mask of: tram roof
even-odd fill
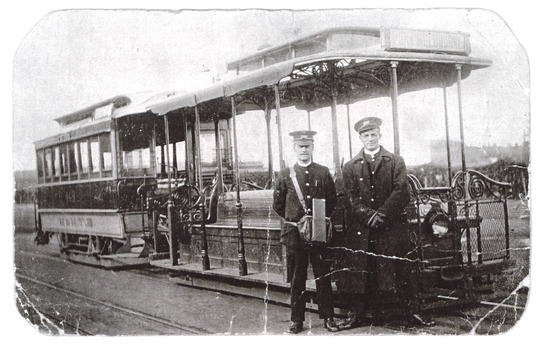
[[[142,114],[148,112],[147,106],[152,103],[180,93],[179,91],[166,91],[162,92],[152,91],[120,94],[79,110],[54,119],[62,128],[62,133],[33,142],[37,148],[46,147],[51,145],[58,144],[72,137],[82,137],[86,135],[109,130],[110,128],[110,119],[120,118],[127,115]]]
[[[152,91],[138,92],[119,95],[113,97],[76,111],[54,119],[62,126],[66,126],[86,119],[94,120],[108,116],[116,118],[132,114],[144,113],[147,111],[146,106],[154,102],[162,100],[173,95],[179,94],[179,91],[166,91],[162,92]]]
[[[468,66],[470,70],[491,66],[492,61],[468,56],[426,52],[386,52],[379,48],[367,48],[354,50],[330,51],[292,59],[274,64],[236,77],[228,81],[215,84],[197,91],[171,97],[148,105],[148,109],[159,116],[175,110],[189,107],[193,107],[200,103],[215,99],[233,96],[237,93],[261,87],[272,86],[279,83],[284,79],[290,76],[297,68],[315,63],[329,61],[354,60],[368,62],[384,62],[388,61],[411,62],[426,62],[448,64],[460,64],[464,66]]]

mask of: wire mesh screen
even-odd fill
[[[505,212],[505,202],[497,200],[495,201],[472,201],[468,202],[467,216],[465,204],[459,204],[459,225],[462,230],[462,251],[464,263],[469,263],[470,259],[474,264],[486,261],[505,258],[507,255],[507,232]]]

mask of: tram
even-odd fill
[[[470,56],[469,34],[395,28],[362,28],[344,27],[327,29],[282,45],[268,48],[228,64],[229,79],[196,91],[159,93],[136,98],[129,95],[119,96],[57,119],[65,129],[61,134],[36,143],[39,182],[37,190],[37,231],[40,237],[58,236],[62,253],[70,259],[110,267],[147,263],[173,270],[191,285],[196,285],[198,277],[226,281],[228,291],[240,290],[245,285],[286,286],[287,274],[286,252],[279,242],[282,221],[272,210],[273,181],[277,170],[288,166],[283,133],[293,117],[283,112],[290,109],[312,113],[323,110],[330,116],[331,140],[326,140],[333,164],[331,171],[337,183],[339,204],[332,217],[337,237],[341,237],[347,228],[351,212],[342,187],[342,163],[350,155],[342,153],[340,145],[352,140],[338,137],[338,106],[345,106],[350,130],[349,107],[359,102],[379,98],[390,98],[394,153],[400,154],[400,129],[399,95],[431,89],[442,89],[444,98],[444,122],[447,142],[448,184],[441,187],[426,187],[413,175],[408,175],[412,198],[406,210],[410,222],[409,235],[416,261],[417,291],[421,304],[427,306],[472,299],[478,288],[492,283],[492,277],[509,265],[509,234],[507,203],[510,186],[468,168],[464,146],[462,83],[475,70],[490,67],[491,61]],[[239,159],[239,137],[251,137],[251,132],[238,122],[241,115],[266,125],[266,157],[260,167],[250,167]],[[449,117],[447,111],[447,89],[457,89],[462,163],[460,171],[453,173],[449,143]],[[272,119],[278,126],[272,130]]]

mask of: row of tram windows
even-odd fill
[[[43,148],[37,150],[37,167],[39,183],[50,183],[93,179],[112,178],[113,167],[112,146],[109,132]],[[119,177],[139,177],[148,176],[162,178],[168,178],[168,172],[180,178],[185,176],[186,162],[186,140],[174,140],[167,146],[162,142],[160,133],[156,139],[152,132],[138,128],[139,130],[128,130],[119,132],[119,162]],[[215,168],[217,164],[214,131],[206,131],[201,134],[202,150],[202,164],[204,168]],[[232,165],[231,152],[227,139],[227,132],[223,129],[220,134],[221,159],[224,169],[230,169]]]
[[[110,133],[101,134],[37,150],[37,167],[39,183],[47,183],[106,178],[112,178],[113,163]],[[121,177],[133,177],[154,175],[156,167],[151,160],[154,152],[149,135],[143,140],[136,138],[132,135],[125,135],[121,132],[119,140],[121,146],[119,168]],[[179,143],[170,146],[170,154],[176,155],[175,149],[184,156],[184,143]],[[166,163],[159,154],[157,160],[158,164]]]
[[[43,183],[81,180],[112,176],[112,157],[110,137],[110,133],[105,133],[81,139],[37,150],[37,162],[38,182]]]

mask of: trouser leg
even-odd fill
[[[413,270],[415,267],[412,262],[398,262],[397,272],[400,277],[399,281],[398,296],[402,311],[405,317],[410,317],[415,313],[419,312],[420,305],[417,296],[416,283],[414,280],[414,275]]]
[[[317,300],[319,311],[319,318],[330,318],[334,316],[332,301],[332,294],[330,270],[324,260],[324,256],[322,250],[311,250],[309,254],[314,273],[316,280]]]
[[[296,250],[291,252],[293,267],[291,285],[291,321],[296,322],[303,322],[305,319],[305,309],[306,299],[304,293],[306,284],[308,263],[309,261],[308,252],[304,250]]]

